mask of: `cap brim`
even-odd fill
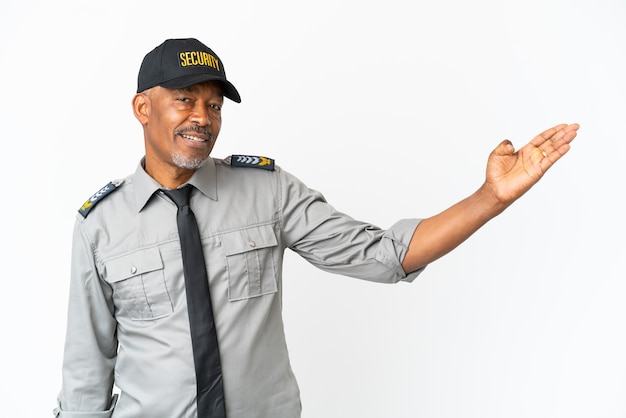
[[[173,89],[178,89],[188,87],[192,85],[207,81],[219,81],[223,86],[224,92],[223,90],[224,96],[237,103],[241,103],[241,97],[233,84],[223,78],[207,74],[197,74],[193,75],[189,75],[166,81],[159,84],[161,87]]]

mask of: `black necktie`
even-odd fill
[[[204,257],[196,219],[189,205],[189,201],[192,189],[191,184],[179,189],[162,191],[177,204],[177,222],[181,247],[191,334],[197,384],[197,398],[198,418],[212,418],[225,417],[225,410],[219,349],[212,309]]]

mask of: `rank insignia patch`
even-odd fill
[[[95,205],[105,197],[118,188],[122,184],[123,180],[117,180],[109,183],[89,198],[81,207],[78,211],[85,219],[88,214]]]
[[[258,168],[267,170],[272,171],[274,170],[274,160],[269,158],[260,156],[238,155],[232,155],[230,158],[230,162],[231,166],[242,167],[247,167]]]

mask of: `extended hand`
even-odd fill
[[[534,185],[553,164],[569,151],[571,142],[576,136],[579,126],[575,124],[561,124],[545,131],[516,152],[510,141],[505,140],[491,153],[488,160],[486,181],[476,192],[440,213],[421,221],[414,233],[402,265],[406,273],[416,270],[428,264],[454,249],[483,225],[502,211]]]
[[[560,124],[541,133],[534,138],[527,144],[516,152],[511,142],[507,139],[500,143],[490,155],[488,160],[485,185],[491,190],[497,200],[503,203],[508,204],[520,197],[534,185],[554,163],[569,151],[570,147],[569,143],[576,137],[579,124]]]

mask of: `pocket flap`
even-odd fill
[[[138,250],[115,259],[105,262],[105,280],[110,283],[118,282],[128,278],[154,271],[163,269],[163,264],[158,247],[151,248]]]
[[[262,225],[219,234],[219,238],[224,251],[227,256],[243,253],[262,248],[272,247],[278,244],[272,225]]]

